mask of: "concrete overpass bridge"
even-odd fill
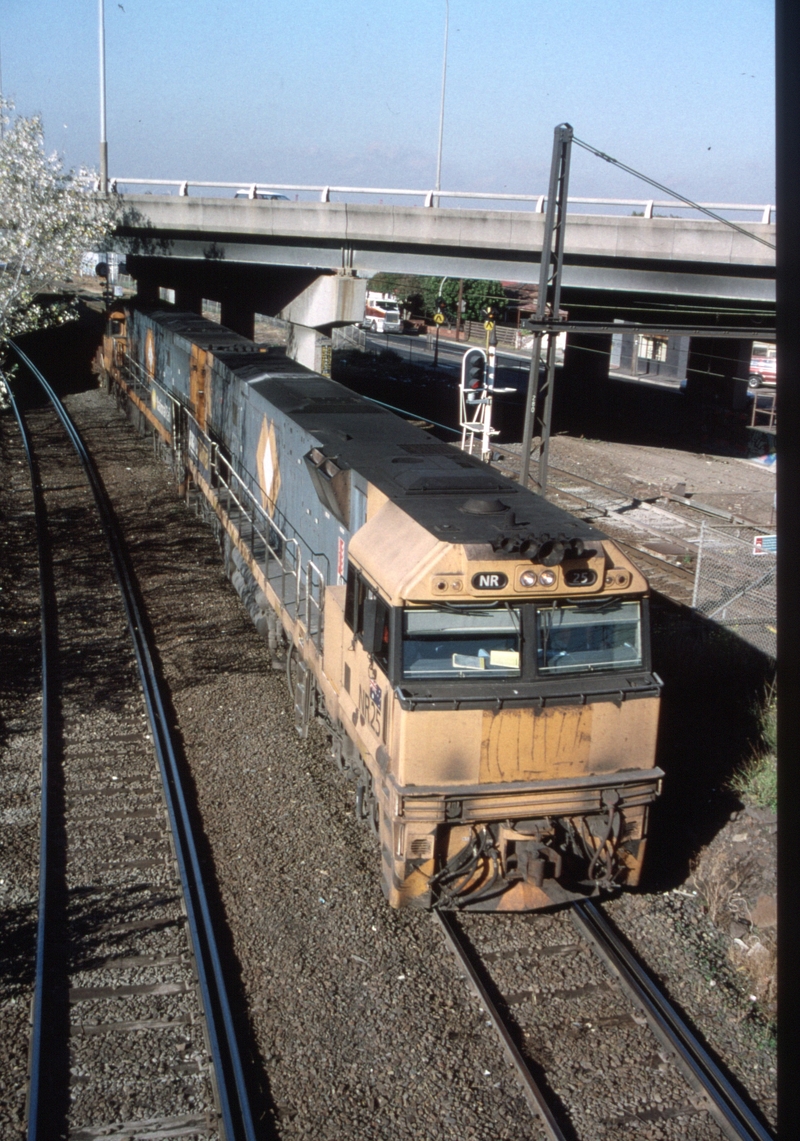
[[[223,323],[251,337],[255,312],[281,317],[294,325],[294,356],[313,367],[318,366],[318,334],[362,318],[366,279],[379,271],[528,282],[537,282],[544,227],[543,198],[530,197],[535,209],[495,209],[434,206],[431,192],[425,205],[389,205],[331,201],[325,187],[320,201],[190,196],[185,182],[176,194],[121,194],[117,236],[127,253],[128,272],[137,278],[141,295],[156,301],[159,287],[175,289],[177,306],[198,311],[203,298],[221,302]],[[570,200],[561,301],[575,318],[609,320],[616,315],[627,316],[644,306],[653,320],[675,320],[675,306],[725,312],[724,324],[753,324],[753,314],[766,323],[774,321],[775,253],[762,242],[775,243],[770,207],[715,206],[719,209],[760,212],[759,221],[736,222],[744,234],[709,218],[655,216],[653,202]],[[640,204],[642,216],[576,212],[588,204],[610,209]],[[413,192],[375,191],[387,197]],[[696,311],[687,321],[698,325]]]

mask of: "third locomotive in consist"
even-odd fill
[[[285,640],[299,732],[315,714],[329,723],[334,759],[356,773],[358,810],[380,836],[383,888],[390,904],[486,910],[533,910],[640,879],[650,807],[664,774],[654,765],[660,682],[650,667],[647,581],[613,541],[477,460],[287,357],[282,350],[258,345],[194,314],[133,309],[112,313],[102,353],[102,369],[168,445],[214,513],[244,589],[277,616],[271,625]]]

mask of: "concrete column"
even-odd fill
[[[659,370],[662,375],[682,381],[686,378],[689,352],[690,348],[690,338],[683,336],[669,336],[666,362],[664,362],[665,367]]]
[[[608,378],[611,347],[611,335],[568,333],[563,369],[564,386],[574,397],[594,404],[597,399],[605,395],[605,386]]]
[[[190,286],[183,285],[181,286],[176,286],[175,292],[176,296],[175,305],[176,309],[180,311],[194,313],[200,315],[202,312],[202,296],[199,290]]]
[[[315,328],[292,323],[289,329],[289,334],[286,349],[287,355],[306,367],[324,375],[330,375],[330,361],[331,339],[320,332]]]
[[[739,339],[691,337],[687,368],[687,396],[701,403],[709,403],[739,411],[747,407],[747,384],[752,353],[752,341]]]
[[[590,334],[568,333],[564,358],[563,375],[571,379],[580,379],[588,382],[603,381],[608,377],[611,342],[611,334]]]
[[[159,284],[157,279],[148,275],[142,273],[136,277],[137,287],[137,293],[136,295],[138,303],[145,306],[157,305],[159,301]]]
[[[314,371],[329,375],[330,332],[333,327],[356,323],[364,318],[367,279],[358,279],[348,272],[318,276],[276,315],[291,324],[286,354]]]
[[[554,410],[552,432],[559,431],[558,425],[569,425],[570,430],[587,431],[591,425],[592,432],[601,430],[596,426],[605,424],[608,413],[609,385],[608,381],[611,350],[611,335],[568,333],[561,378],[556,378],[554,394]]]
[[[221,299],[221,324],[235,332],[252,340],[254,336],[254,328],[255,310],[252,303],[243,294],[226,292]]]

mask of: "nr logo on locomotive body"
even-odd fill
[[[505,588],[508,584],[508,576],[502,572],[480,572],[472,576],[471,582],[473,589],[478,590],[497,591]]]

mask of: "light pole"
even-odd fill
[[[441,184],[441,168],[443,133],[446,75],[449,19],[449,0],[445,0],[446,9],[442,78],[440,109],[436,177],[435,190],[439,192]],[[435,205],[439,205],[438,195],[435,199]]]
[[[108,160],[106,126],[106,96],[105,63],[104,12],[104,0],[99,0],[99,54],[100,110],[100,192],[104,194],[108,193]]]

